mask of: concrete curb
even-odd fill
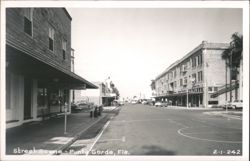
[[[105,116],[104,116],[101,118],[100,118],[91,124],[86,128],[79,132],[73,137],[75,138],[73,138],[65,144],[56,149],[56,152],[52,155],[60,155],[60,153],[57,153],[57,152],[65,150],[67,148],[72,144],[85,132],[90,128],[99,122],[109,116],[107,115]]]
[[[224,111],[215,111],[211,112],[203,112],[203,114],[212,115],[220,116],[234,119],[242,119],[242,116],[232,115],[234,114],[227,113]]]
[[[199,110],[203,111],[201,110],[208,111],[217,111],[222,109],[220,108],[210,108],[196,107],[188,107],[190,108],[179,106],[174,106],[160,107],[153,106],[151,107],[166,109],[181,110]]]

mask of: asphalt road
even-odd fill
[[[123,105],[118,115],[114,115],[104,126],[94,138],[86,140],[80,139],[68,149],[70,149],[76,146],[85,151],[84,155],[213,155],[217,156],[238,155],[242,155],[242,120],[229,118],[217,115],[210,115],[204,114],[205,110],[194,110],[176,109],[158,108],[151,106],[138,104],[134,105]],[[84,144],[84,148],[80,146]]]

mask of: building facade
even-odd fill
[[[167,101],[176,106],[204,107],[208,107],[225,103],[228,92],[222,95],[218,96],[211,96],[215,93],[228,83],[229,83],[229,67],[225,64],[225,60],[223,60],[221,55],[223,51],[229,47],[229,44],[219,43],[210,43],[203,41],[202,43],[182,58],[178,60],[171,65],[162,73],[156,77],[155,82],[155,87],[156,93],[155,98],[159,101]],[[234,92],[233,99],[237,99],[238,95],[238,92]],[[237,90],[237,82],[235,82],[235,87],[230,90]]]
[[[95,85],[72,72],[73,70],[74,57],[71,46],[71,23],[72,19],[65,8],[7,8],[6,11],[6,122],[7,128],[20,125],[26,122],[40,120],[46,115],[63,112],[66,110],[70,113],[71,94],[70,90],[77,88],[97,88]]]
[[[76,102],[81,101],[89,102],[93,103],[98,106],[111,106],[116,97],[116,94],[112,92],[110,88],[109,88],[107,84],[100,82],[94,82],[94,84],[99,88],[97,89],[91,89],[83,90],[79,90],[75,93],[78,93],[78,96],[76,100]],[[80,91],[80,94],[79,93]],[[79,96],[80,95],[80,98]]]

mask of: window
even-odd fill
[[[202,55],[199,55],[198,58],[198,65],[202,65]]]
[[[201,82],[203,79],[202,75],[202,71],[201,71],[199,72],[198,73],[198,82]]]
[[[214,90],[215,92],[218,91],[218,87],[214,87]]]
[[[183,79],[180,79],[180,86],[184,85],[183,84]]]
[[[213,91],[213,87],[208,87],[208,91],[211,92]]]
[[[173,71],[174,78],[176,78],[176,70]]]
[[[66,41],[64,39],[62,42],[62,48],[63,60],[67,59],[66,58]]]
[[[28,8],[24,10],[24,32],[31,36],[32,36],[32,28],[33,14],[33,10],[32,8]]]
[[[52,51],[54,51],[54,36],[55,32],[54,28],[50,27],[49,28],[49,49]]]
[[[192,67],[196,67],[196,57],[195,57],[193,58],[192,59]]]
[[[184,84],[187,84],[187,77],[184,77]]]
[[[40,107],[46,107],[48,102],[47,97],[47,88],[43,87],[38,87],[37,102],[37,106]]]
[[[195,83],[196,81],[196,73],[192,74],[192,83]]]

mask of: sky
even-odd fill
[[[150,82],[154,79],[170,65],[177,60],[181,58],[200,44],[204,40],[210,42],[226,43],[230,42],[231,35],[235,32],[242,33],[242,9],[219,9],[214,8],[206,9],[193,9],[155,8],[67,8],[68,11],[72,18],[72,29],[71,46],[75,51],[75,73],[90,81],[97,82],[112,81],[118,89],[122,98],[137,96],[138,97],[150,97],[151,93]]]

